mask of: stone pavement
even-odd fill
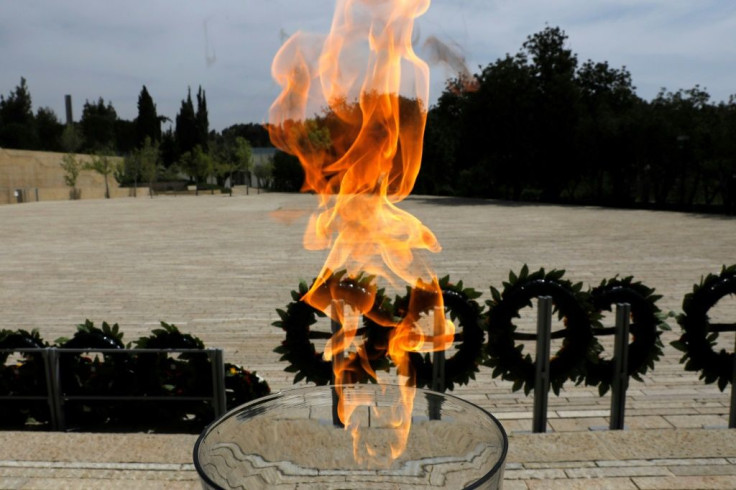
[[[272,350],[282,339],[282,331],[269,325],[278,318],[275,310],[287,304],[300,279],[309,280],[319,271],[326,253],[304,251],[300,240],[315,199],[307,195],[251,194],[247,196],[200,196],[27,203],[0,207],[0,329],[37,328],[46,340],[73,335],[75,325],[84,321],[119,323],[127,341],[149,333],[162,319],[200,337],[207,346],[224,348],[226,360],[259,372],[275,391],[292,387],[292,377]],[[599,397],[595,388],[566,385],[559,396],[549,395],[548,434],[530,434],[532,398],[511,390],[510,383],[493,378],[485,367],[469,385],[457,388],[454,393],[495,413],[510,434],[510,450],[504,488],[629,488],[633,489],[736,488],[736,431],[727,429],[729,395],[685,372],[670,342],[679,336],[679,327],[672,318],[673,331],[664,333],[665,356],[641,382],[632,381],[628,392],[625,431],[591,430],[607,427],[610,397]],[[593,287],[608,277],[632,275],[661,294],[660,309],[680,312],[682,298],[703,275],[736,262],[736,222],[735,218],[674,213],[557,206],[521,205],[498,202],[413,196],[400,206],[419,217],[435,232],[444,250],[429,257],[437,272],[485,293],[480,300],[489,299],[488,286],[500,287],[511,269],[517,272],[525,262],[532,269],[566,269],[566,278]],[[179,435],[4,432],[0,449],[0,488],[199,488],[190,459],[195,436]],[[724,299],[712,313],[716,319],[732,322],[736,316],[736,300]],[[721,335],[718,346],[733,351],[734,335]]]

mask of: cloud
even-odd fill
[[[0,72],[0,93],[7,94],[26,76],[35,107],[50,106],[59,116],[64,114],[64,93],[74,96],[76,118],[85,99],[111,101],[121,117],[132,119],[137,115],[137,97],[143,84],[149,89],[160,113],[174,119],[188,86],[206,89],[211,126],[217,130],[237,122],[262,121],[279,89],[270,77],[270,62],[283,41],[281,33],[312,32],[325,34],[329,29],[335,0],[236,0],[175,2],[167,0],[136,2],[117,0],[28,0],[4,2],[0,25],[0,50],[3,54],[3,68]],[[582,60],[607,61],[614,67],[627,66],[642,97],[652,98],[662,85],[673,91],[699,84],[708,88],[714,100],[723,100],[736,91],[736,72],[732,67],[736,54],[736,3],[719,0],[604,0],[433,0],[428,12],[416,21],[423,40],[433,35],[463,55],[471,72],[509,53],[517,53],[526,37],[548,26],[559,26],[569,35],[569,46]],[[431,98],[438,97],[450,72],[439,67],[432,70]]]

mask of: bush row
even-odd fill
[[[174,432],[198,432],[215,418],[211,401],[185,399],[181,397],[212,397],[212,366],[208,353],[140,353],[126,352],[126,348],[149,349],[205,349],[200,338],[180,332],[176,326],[162,322],[160,329],[125,345],[119,326],[103,322],[100,329],[89,320],[80,325],[72,338],[61,338],[50,344],[44,341],[37,330],[0,331],[0,349],[40,348],[54,346],[63,348],[120,349],[120,353],[59,353],[59,378],[61,393],[66,399],[63,408],[66,426],[86,430],[146,430]],[[35,352],[10,353],[0,351],[0,396],[10,395],[15,398],[0,400],[0,426],[7,428],[49,428],[51,416],[48,400],[23,397],[45,397],[48,391],[43,354]],[[250,372],[235,364],[225,363],[225,381],[227,409],[270,393],[269,385],[254,372]],[[77,399],[73,397],[100,397],[119,396],[166,397],[160,401],[131,400]]]

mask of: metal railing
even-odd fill
[[[135,401],[158,402],[210,401],[217,419],[227,411],[225,391],[225,373],[222,349],[209,348],[205,349],[152,349],[72,348],[47,347],[45,348],[10,348],[0,349],[0,353],[36,353],[41,355],[44,365],[46,394],[33,395],[0,395],[0,402],[7,400],[31,400],[46,401],[48,405],[52,430],[65,430],[65,403],[72,401]],[[132,394],[114,395],[73,395],[65,393],[62,384],[62,365],[59,358],[65,354],[81,354],[83,353],[94,353],[124,355],[147,354],[204,354],[208,357],[211,366],[212,394],[205,396],[163,395],[136,395]]]

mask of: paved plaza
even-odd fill
[[[293,378],[273,351],[283,338],[283,331],[271,326],[301,280],[309,281],[318,273],[327,252],[303,250],[302,235],[316,200],[312,195],[252,194],[244,195],[161,196],[153,198],[44,202],[0,206],[0,329],[38,329],[46,341],[69,335],[86,319],[119,324],[127,342],[146,335],[163,320],[201,338],[207,347],[223,347],[226,360],[258,372],[275,391],[291,387]],[[699,381],[697,374],[685,372],[679,360],[681,354],[668,344],[680,335],[680,327],[670,318],[671,332],[663,333],[664,357],[641,383],[633,380],[628,390],[625,431],[599,430],[608,426],[610,396],[599,397],[596,388],[566,385],[558,397],[550,394],[547,434],[531,434],[533,398],[511,390],[511,383],[492,378],[489,368],[483,368],[469,385],[456,388],[453,393],[495,413],[510,435],[510,451],[504,489],[589,488],[654,489],[736,488],[736,430],[727,429],[730,393]],[[680,312],[684,295],[707,273],[718,273],[723,265],[736,264],[736,219],[729,217],[649,211],[539,205],[431,197],[411,197],[400,206],[420,218],[437,236],[444,250],[428,257],[439,276],[447,275],[483,293],[481,302],[490,298],[489,286],[501,287],[510,270],[518,272],[525,263],[531,269],[565,269],[565,278],[593,287],[609,277],[631,275],[663,296],[658,304],[662,310]],[[190,459],[195,436],[182,435],[0,432],[0,488],[199,488]],[[729,322],[736,320],[736,298],[724,299],[713,314]],[[734,350],[734,333],[720,337],[719,346]],[[601,342],[610,353],[611,339]]]

